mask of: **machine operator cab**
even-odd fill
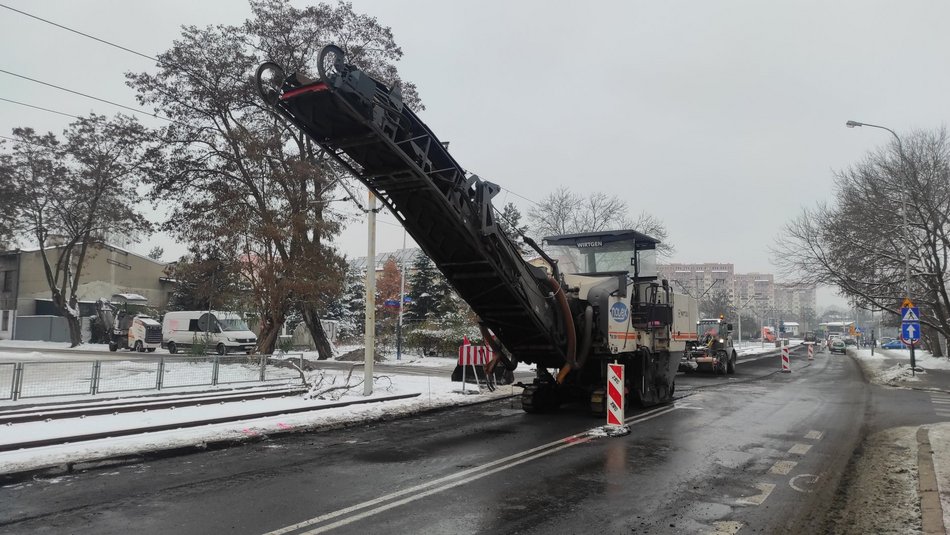
[[[602,339],[609,347],[609,353],[634,351],[645,345],[654,350],[667,348],[669,328],[673,320],[671,291],[666,281],[658,281],[656,250],[658,240],[633,230],[619,230],[545,237],[545,251],[551,256],[562,276],[569,295],[591,306],[597,327],[595,331],[604,334]]]

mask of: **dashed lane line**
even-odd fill
[[[794,461],[778,461],[770,468],[769,473],[777,475],[787,475],[798,463]]]
[[[805,436],[804,438],[814,440],[820,440],[823,436],[824,433],[820,431],[814,430],[810,430]]]
[[[797,443],[791,447],[788,451],[789,454],[802,455],[806,455],[813,445],[807,444]]]
[[[709,535],[734,535],[740,531],[744,526],[741,522],[733,521],[718,521],[713,523],[714,531],[710,532]]]
[[[761,492],[757,495],[741,498],[736,501],[736,505],[752,505],[757,506],[762,504],[768,497],[777,485],[770,483],[756,483],[755,487]]]

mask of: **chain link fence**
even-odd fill
[[[246,383],[302,384],[303,380],[297,368],[304,369],[303,354],[283,354],[279,355],[206,356],[200,357],[161,357],[153,360],[117,361],[69,361],[0,363],[0,400],[103,394],[194,387],[207,387]]]

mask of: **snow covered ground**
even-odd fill
[[[850,349],[849,353],[855,357],[864,370],[870,381],[874,383],[895,386],[906,384],[910,386],[925,381],[928,370],[950,370],[950,359],[934,357],[929,351],[919,350],[915,351],[915,358],[918,369],[916,373],[912,372],[909,361],[909,352],[905,350],[887,350],[875,349],[873,356],[870,349]],[[950,388],[950,384],[945,386]]]
[[[467,395],[461,392],[461,383],[452,383],[449,378],[399,374],[377,369],[372,398],[383,398],[395,395],[417,393],[418,397],[332,408],[311,412],[137,435],[0,453],[0,473],[9,473],[151,451],[188,447],[201,447],[208,442],[242,440],[278,432],[301,431],[340,426],[409,414],[435,408],[473,403],[517,394],[521,391],[512,386],[502,386],[492,393],[482,386],[480,394],[474,385],[466,385]],[[267,399],[235,404],[213,405],[110,415],[22,424],[0,428],[0,444],[137,427],[190,421],[237,414],[287,409],[307,406],[316,408],[339,401],[357,401],[365,399],[361,385],[337,399],[332,395],[324,399],[306,399],[302,396],[280,399]],[[322,371],[327,382],[335,377],[339,384],[346,372],[341,371]]]

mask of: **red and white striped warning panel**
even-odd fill
[[[486,365],[493,357],[493,351],[484,346],[464,345],[459,347],[459,356],[458,363],[460,366],[479,365]]]
[[[624,366],[620,364],[608,364],[607,383],[607,425],[622,426],[624,421]]]
[[[814,345],[810,343],[807,347],[808,355],[808,360],[814,360]]]
[[[789,346],[783,346],[781,354],[782,358],[782,373],[790,373],[791,371],[789,363]]]

